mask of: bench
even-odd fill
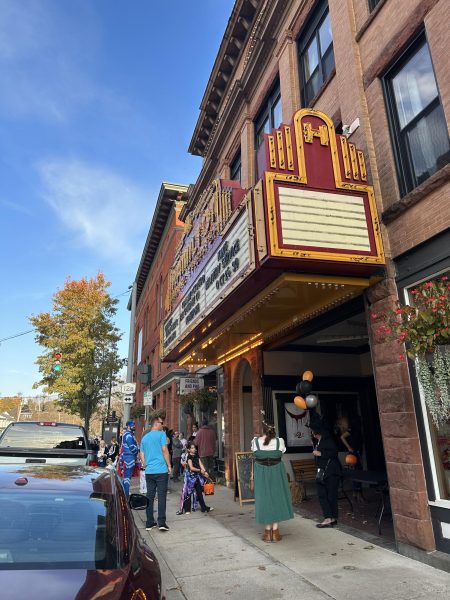
[[[307,500],[306,487],[307,482],[315,482],[316,477],[317,467],[314,459],[310,459],[300,460],[296,459],[290,461],[291,466],[294,477],[294,481],[303,488],[304,492],[304,499]]]

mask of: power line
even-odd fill
[[[0,344],[5,341],[6,341],[32,333],[36,331],[35,329],[32,329],[3,338],[0,339]],[[130,293],[129,289],[125,291],[112,297],[114,299],[125,295]]]

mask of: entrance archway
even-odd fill
[[[240,431],[240,451],[250,451],[251,447],[251,441],[253,437],[253,409],[252,386],[252,372],[250,364],[247,360],[243,360],[241,366],[240,391],[240,420],[241,424]]]

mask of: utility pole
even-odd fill
[[[133,372],[134,366],[133,362],[134,354],[134,343],[135,321],[136,304],[137,292],[137,284],[135,280],[132,287],[131,302],[130,331],[129,340],[128,360],[127,369],[127,382],[129,383],[133,382]],[[123,409],[124,421],[124,425],[130,419],[130,415],[131,405],[124,402]]]

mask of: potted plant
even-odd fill
[[[162,408],[158,408],[160,409],[155,409],[150,412],[149,414],[149,418],[150,422],[153,418],[159,418],[165,421],[166,417],[166,410]]]
[[[134,405],[131,407],[130,414],[131,418],[136,420],[145,415],[145,406],[141,405]]]
[[[425,402],[434,423],[438,427],[450,420],[450,284],[446,275],[435,280],[424,282],[410,291],[411,304],[404,306],[399,304],[397,308],[380,314],[372,313],[372,318],[378,325],[376,332],[381,339],[387,341],[394,340],[405,346],[407,356],[415,361],[417,375],[423,391]],[[400,354],[400,360],[406,360],[404,354]]]
[[[181,402],[184,408],[184,411],[188,414],[193,414],[194,407],[198,407],[201,412],[207,412],[209,408],[213,405],[217,398],[217,394],[209,388],[205,387],[201,388],[181,397]]]

